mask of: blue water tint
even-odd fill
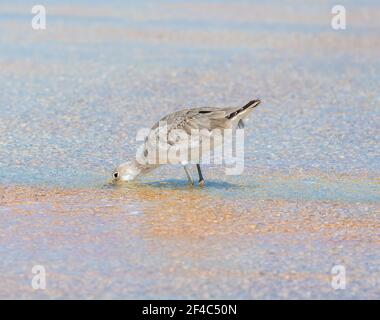
[[[42,37],[29,42],[10,41],[5,36],[1,43],[0,61],[10,68],[0,71],[0,111],[2,140],[0,146],[0,175],[2,182],[54,183],[62,178],[61,185],[91,185],[92,176],[98,177],[132,155],[136,147],[135,134],[141,126],[150,126],[167,113],[182,107],[240,104],[253,97],[262,97],[263,103],[254,115],[252,125],[247,125],[246,162],[272,171],[292,167],[342,173],[359,172],[379,174],[379,139],[378,119],[380,115],[378,89],[380,81],[380,64],[377,60],[367,63],[355,49],[338,51],[327,39],[323,55],[304,46],[302,37],[315,33],[322,41],[333,32],[328,25],[322,26],[299,22],[287,23],[279,21],[268,23],[222,19],[202,19],[193,15],[183,19],[174,17],[161,19],[158,10],[157,19],[124,19],[117,17],[90,17],[74,15],[49,17],[51,29],[59,25],[78,27],[85,37],[72,41],[51,37],[47,40]],[[192,31],[194,35],[217,31],[224,33],[231,32],[230,37],[249,34],[248,41],[260,35],[264,44],[238,42],[210,44],[201,37],[193,42],[168,39],[136,37],[129,39],[114,38],[112,29],[101,41],[85,41],[87,29],[93,26],[102,27],[116,26],[121,30],[168,31],[177,36],[180,31]],[[142,12],[146,9],[160,8],[160,4],[154,1],[113,1],[112,6]],[[30,18],[28,6],[34,1],[16,1],[28,8],[25,14],[4,11],[0,13],[0,20],[18,22],[21,26],[23,19]],[[372,28],[371,23],[363,23],[363,30],[349,29],[338,36],[348,42],[357,33]],[[329,5],[310,4],[297,4],[300,16],[316,8],[322,10]],[[334,186],[329,186],[327,190],[314,188],[313,194],[306,197],[326,198]],[[286,47],[287,41],[282,44],[285,50],[271,46],[281,39],[290,40],[300,46],[294,49]],[[73,4],[96,5],[104,2],[68,1]],[[278,187],[274,186],[269,195],[276,196]],[[45,6],[59,4],[59,1],[47,1]],[[287,191],[291,196],[296,197],[297,191]],[[354,1],[348,1],[349,6],[358,6]],[[344,197],[340,186],[335,191]],[[365,4],[377,5],[366,0]],[[255,169],[248,168],[249,174]]]
[[[197,192],[220,196],[227,199],[233,199],[237,201],[243,201],[247,199],[253,200],[272,199],[310,201],[331,201],[354,202],[380,202],[380,184],[373,181],[351,181],[344,179],[331,182],[314,177],[299,179],[297,180],[291,177],[289,179],[273,177],[268,176],[265,180],[252,178],[250,179],[244,179],[242,184],[241,179],[231,179],[229,182],[225,181],[207,180],[205,188],[199,188],[195,182],[195,186],[189,186],[186,180],[169,180],[157,181],[143,184],[148,187],[176,190],[181,189],[193,190]]]
[[[128,183],[116,187],[125,189],[138,187],[139,189],[186,190],[239,201],[261,199],[309,200],[354,202],[380,202],[380,184],[372,180],[358,180],[346,178],[340,179],[336,178],[329,180],[311,176],[297,179],[291,176],[269,176],[265,179],[256,177],[232,178],[223,177],[219,180],[211,179],[206,181],[206,187],[198,187],[196,180],[194,186],[189,185],[186,179],[168,179],[161,176],[143,178],[140,182]],[[111,180],[111,172],[105,169],[98,172],[92,172],[85,169],[65,167],[54,168],[48,167],[39,168],[7,167],[0,166],[0,182],[9,184],[57,186],[69,188],[77,187],[98,188],[116,188],[114,184],[109,184]]]
[[[199,31],[206,31],[210,32],[215,31],[237,31],[252,34],[263,32],[274,33],[300,33],[313,34],[317,35],[322,32],[334,32],[328,24],[320,24],[289,22],[271,22],[255,21],[255,12],[251,12],[253,16],[251,21],[236,21],[212,19],[201,19],[189,16],[185,19],[173,19],[169,18],[161,19],[158,12],[158,19],[146,19],[142,21],[137,19],[102,15],[92,16],[61,15],[57,14],[49,14],[49,24],[51,28],[61,24],[73,26],[86,26],[96,25],[104,27],[110,26],[126,28],[133,28],[140,31],[146,30]],[[154,11],[159,7],[155,1],[112,1],[111,8],[119,8],[120,11],[145,11],[143,10]],[[4,12],[0,13],[0,21],[17,21],[22,22],[30,19],[29,9],[22,13]],[[354,26],[345,31],[345,34],[361,34],[376,33],[378,31],[376,28],[364,26]],[[304,12],[312,12],[313,6],[302,4],[297,4],[295,8],[300,12],[300,16]],[[84,6],[94,4],[86,1],[75,1],[73,4]],[[59,4],[59,1],[47,1],[44,4],[47,8],[51,5]],[[323,8],[328,12],[335,3],[332,2],[331,5],[324,4]],[[347,6],[355,8],[355,2],[345,1]],[[370,1],[362,5],[373,5],[376,3]],[[20,1],[26,8],[28,1]],[[170,1],[163,1],[162,3],[170,5]],[[31,1],[29,6],[35,5]],[[99,4],[105,5],[100,0]],[[285,5],[282,1],[278,4]],[[320,9],[318,5],[313,7]],[[244,4],[244,0],[239,2]],[[214,1],[208,1],[210,4]],[[253,4],[248,1],[247,4]],[[259,0],[256,4],[260,4]]]
[[[292,179],[279,182],[274,179],[274,181],[269,179],[269,181],[260,181],[245,186],[246,192],[249,188],[252,197],[272,199],[305,200],[336,201],[351,202],[380,202],[380,183],[370,182],[339,181],[329,182],[316,178],[312,178],[296,180]],[[238,196],[236,192],[234,196]]]
[[[0,181],[4,184],[14,184],[38,186],[38,185],[51,186],[56,186],[70,188],[82,187],[93,188],[101,188],[110,178],[110,173],[108,174],[100,172],[96,173],[71,167],[62,168],[40,167],[35,167],[27,168],[19,166],[10,166],[8,167],[0,166]]]

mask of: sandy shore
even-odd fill
[[[376,275],[379,265],[378,259],[380,220],[378,203],[342,203],[330,201],[253,200],[240,205],[233,201],[208,195],[207,191],[191,190],[166,190],[156,187],[115,188],[99,190],[23,187],[1,187],[1,202],[2,232],[0,238],[3,270],[7,270],[7,276],[0,289],[2,298],[194,298],[342,298],[378,298],[378,279]],[[47,290],[34,292],[30,284],[32,276],[31,269],[34,264],[43,264],[47,271]],[[331,286],[331,268],[336,264],[346,266],[349,290],[333,290]]]
[[[380,297],[380,213],[379,125],[380,121],[379,6],[375,1],[344,1],[347,11],[347,29],[339,31],[331,29],[331,3],[316,1],[290,3],[284,2],[198,2],[116,1],[106,5],[100,2],[74,1],[70,6],[48,2],[47,30],[38,31],[31,29],[31,2],[26,0],[1,6],[0,11],[0,255],[0,298],[154,298],[264,298],[363,299]],[[164,167],[138,184],[122,187],[106,186],[113,168],[135,154],[137,130],[150,126],[167,113],[183,108],[205,106],[239,106],[254,98],[260,98],[262,103],[253,114],[245,132],[245,170],[242,176],[226,176],[223,166],[205,165],[206,188],[188,188],[182,168]],[[345,266],[347,282],[346,290],[333,290],[331,269],[337,265]],[[43,265],[46,269],[46,290],[32,290],[33,265]]]

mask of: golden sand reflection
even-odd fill
[[[95,215],[106,221],[115,217],[122,218],[125,225],[121,227],[144,238],[194,240],[200,240],[212,237],[229,237],[286,234],[306,234],[310,237],[316,236],[327,239],[335,236],[340,239],[355,240],[359,239],[374,243],[379,243],[380,218],[378,205],[374,204],[365,204],[368,214],[346,216],[341,212],[360,210],[361,204],[313,201],[263,200],[247,199],[238,204],[208,193],[207,189],[194,188],[173,190],[143,185],[129,188],[95,189],[77,189],[39,188],[15,186],[11,187],[0,187],[1,199],[1,209],[14,215],[37,214],[45,213],[51,216],[51,224],[57,226],[68,226],[68,222],[63,223],[62,219],[82,215]],[[139,224],[132,230],[131,222]],[[78,220],[69,222],[75,227]]]
[[[151,277],[158,280],[170,275],[177,281],[172,283],[174,289],[181,286],[192,287],[192,278],[204,283],[229,281],[234,278],[246,292],[252,291],[252,284],[263,285],[269,281],[289,281],[293,282],[312,281],[329,284],[328,266],[317,271],[304,272],[279,270],[275,272],[271,270],[263,271],[255,259],[265,256],[267,260],[285,261],[300,258],[294,248],[303,248],[306,259],[320,255],[319,247],[330,248],[325,254],[339,257],[350,264],[354,254],[362,252],[366,248],[377,248],[380,243],[380,213],[378,204],[319,201],[300,201],[245,199],[238,204],[214,195],[206,189],[190,188],[166,189],[159,186],[137,185],[131,187],[96,189],[71,189],[16,186],[0,186],[0,209],[2,229],[0,236],[0,247],[10,250],[15,247],[33,257],[41,257],[41,250],[62,257],[63,261],[49,260],[50,278],[58,285],[49,291],[49,296],[59,297],[65,294],[71,284],[83,281],[84,287],[89,286],[93,278],[102,278],[101,286],[115,283],[114,279],[124,279],[127,275],[144,283],[143,279]],[[105,276],[92,264],[103,266],[106,260],[113,277]],[[152,285],[151,292],[161,293],[164,288]],[[126,286],[125,295],[133,293],[134,287]],[[275,256],[270,256],[273,244],[277,248]],[[9,283],[21,281],[16,274]],[[33,294],[27,287],[24,294]],[[341,246],[352,249],[342,251]],[[66,272],[67,265],[70,271]]]

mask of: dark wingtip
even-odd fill
[[[260,104],[261,102],[261,100],[259,99],[254,99],[256,100],[252,100],[246,104],[246,105],[242,107],[230,114],[225,118],[230,119],[231,119],[240,113],[249,108],[254,108]]]
[[[253,107],[254,107],[258,106],[261,102],[261,100],[259,99],[254,99],[256,100],[252,100],[246,104],[243,108],[247,108],[253,105]]]

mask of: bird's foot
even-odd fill
[[[205,185],[205,180],[200,180],[199,182],[199,186],[202,187]]]

